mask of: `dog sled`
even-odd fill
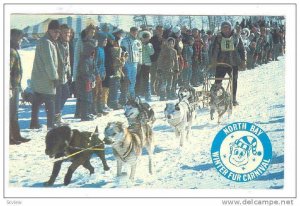
[[[207,73],[204,78],[204,82],[202,90],[202,97],[199,102],[202,102],[203,108],[206,107],[210,107],[211,120],[213,120],[214,119],[213,114],[217,109],[218,115],[218,123],[220,123],[220,119],[227,110],[229,115],[233,114],[232,113],[233,105],[233,69],[231,65],[224,63],[218,63],[215,70],[219,69],[221,69],[217,67],[221,65],[230,68],[231,70],[230,74],[222,78],[212,77],[210,77]],[[221,81],[220,83],[216,83],[216,81]]]

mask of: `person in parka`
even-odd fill
[[[177,52],[174,48],[175,44],[175,39],[171,37],[169,37],[166,42],[166,45],[163,45],[157,61],[157,71],[159,76],[161,76],[160,95],[160,101],[162,101],[166,100],[166,98],[167,94],[171,94],[172,90],[172,84],[174,73],[179,73],[179,65],[178,61]],[[171,96],[168,97],[171,98]]]
[[[221,33],[218,34],[215,39],[212,46],[212,63],[211,67],[216,69],[215,78],[223,78],[226,74],[226,73],[230,74],[232,70],[233,76],[233,106],[239,105],[236,98],[237,90],[238,69],[244,70],[246,66],[246,51],[243,44],[241,37],[235,33],[232,28],[231,23],[226,21],[221,24]],[[215,83],[220,83],[223,81],[217,79]],[[230,65],[232,69],[225,65],[223,63]]]
[[[106,33],[102,32],[98,32],[96,36],[98,41],[98,45],[96,49],[95,56],[95,66],[96,84],[95,88],[93,90],[93,106],[92,110],[94,114],[100,116],[108,114],[108,112],[104,111],[105,102],[102,101],[102,95],[106,95],[104,94],[103,85],[103,81],[105,80],[106,76],[106,69],[105,65],[106,59],[105,49],[104,49],[107,44],[107,37]]]
[[[131,98],[135,98],[135,88],[137,72],[138,65],[142,63],[142,44],[140,40],[138,38],[138,28],[136,27],[131,27],[130,30],[129,36],[125,37],[121,42],[121,47],[124,47],[125,49],[128,53],[128,58],[125,64],[125,74],[129,81],[128,89],[124,88],[126,89],[121,91],[121,96],[120,98],[123,105],[127,100],[127,91],[129,91],[129,95]]]
[[[31,83],[32,89],[34,93],[33,98],[31,120],[30,128],[33,129],[40,128],[38,118],[39,108],[42,103],[45,103],[45,108],[47,115],[47,128],[49,129],[53,128],[54,124],[55,102],[56,87],[57,87],[59,83],[58,79],[59,77],[57,72],[58,66],[58,60],[57,41],[60,34],[60,26],[58,20],[52,20],[48,26],[48,30],[44,36],[38,40],[36,48],[35,55],[31,77]]]
[[[10,101],[10,135],[9,133],[10,138],[9,143],[10,145],[14,145],[19,144],[23,142],[27,142],[31,139],[26,139],[21,136],[19,124],[18,119],[19,97],[19,95],[21,88],[21,82],[23,70],[22,68],[21,59],[18,50],[23,37],[23,33],[21,30],[15,29],[11,29],[10,54],[10,94],[11,92]]]
[[[55,109],[55,124],[58,126],[62,125],[67,123],[62,119],[62,114],[63,108],[66,102],[70,95],[69,85],[68,83],[71,79],[71,71],[69,43],[71,35],[71,30],[68,26],[67,24],[63,24],[60,26],[61,34],[57,42],[58,46],[58,70],[57,70],[59,78],[59,83],[57,87],[56,88]]]
[[[115,39],[110,41],[112,45],[109,49],[110,58],[111,64],[110,76],[109,93],[108,104],[109,102],[109,107],[115,110],[118,110],[123,108],[119,103],[118,94],[119,89],[120,91],[121,83],[121,79],[123,79],[123,85],[126,84],[125,79],[124,81],[125,76],[123,72],[123,68],[128,57],[128,52],[126,52],[122,49],[120,45],[121,39],[123,32],[124,31],[120,29],[116,29],[113,32]]]
[[[94,119],[92,115],[89,114],[89,109],[92,105],[93,97],[92,93],[92,89],[96,86],[95,71],[95,62],[94,64],[95,50],[97,45],[97,41],[90,39],[92,40],[86,41],[83,44],[83,49],[78,63],[77,78],[76,83],[77,81],[77,86],[78,100],[80,104],[80,116],[82,121],[89,121]]]

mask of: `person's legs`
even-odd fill
[[[150,100],[151,99],[151,95],[150,78],[150,66],[143,65],[141,69],[142,80],[141,85],[142,91],[142,95],[145,96],[146,99]]]
[[[167,90],[168,98],[171,99],[176,99],[177,97],[176,93],[176,89],[178,81],[178,78],[180,74],[173,73],[172,75],[171,73],[171,78],[168,74],[167,77],[168,79],[167,80],[168,84],[167,85],[169,85],[169,83],[171,83],[171,87],[170,90],[171,88],[170,92],[168,92],[169,86],[168,86],[167,86]]]
[[[126,63],[125,65],[125,69],[126,68],[129,80],[129,95],[133,98],[135,98],[135,86],[136,82],[137,68],[137,63]]]
[[[166,95],[168,99],[172,99],[176,97],[173,95],[177,95],[175,93],[175,91],[173,91],[173,85],[174,87],[174,83],[172,82],[177,80],[173,78],[176,77],[173,73],[167,73],[165,79],[166,77]]]
[[[155,95],[157,94],[158,90],[157,83],[158,85],[157,76],[157,62],[152,62],[151,69],[150,68],[151,84],[151,93]]]
[[[74,95],[77,99],[76,100],[76,107],[75,111],[74,118],[80,118],[80,101],[78,99],[80,95],[79,93],[80,91],[78,82],[74,82],[75,91]]]
[[[60,108],[61,112],[62,112],[64,106],[67,100],[70,96],[70,91],[68,83],[64,84],[63,83],[62,92],[62,96]]]
[[[49,129],[54,127],[54,123],[55,109],[55,95],[44,94],[43,96],[42,94],[45,104],[45,108],[47,115],[47,128]]]
[[[55,114],[59,114],[61,112],[62,96],[62,92],[63,86],[64,85],[60,84],[56,87],[55,103]]]
[[[129,81],[127,73],[126,72],[125,77],[123,77],[120,81],[121,87],[120,85],[120,90],[121,94],[120,95],[120,99],[119,101],[121,105],[125,105],[125,104],[127,100],[128,93]]]
[[[19,90],[20,89],[16,88],[12,90],[12,96],[10,99],[10,144],[19,144],[22,142],[20,141],[19,141],[16,139],[21,137],[20,132],[18,121],[18,113],[19,95]]]
[[[223,66],[217,66],[216,69],[215,78],[224,78],[227,72],[228,72],[228,68]],[[215,80],[216,85],[217,84],[222,82],[222,80]]]
[[[164,101],[166,98],[167,90],[166,92],[167,84],[167,80],[166,78],[162,78],[161,80],[160,89],[160,93],[159,91],[160,95],[160,101]]]
[[[32,109],[31,118],[30,129],[36,129],[40,128],[38,117],[39,112],[39,108],[43,101],[42,97],[40,93],[34,92],[33,95]]]
[[[236,99],[237,89],[238,72],[238,67],[236,66],[234,67],[233,68],[233,78],[232,76],[233,82],[233,103],[234,105],[238,105],[238,103]]]
[[[108,103],[110,108],[111,106],[111,108],[116,110],[122,107],[119,105],[118,96],[118,91],[120,87],[120,78],[116,77],[110,79],[109,90],[109,94]]]

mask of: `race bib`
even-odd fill
[[[221,44],[221,49],[222,53],[224,51],[234,51],[234,44],[233,39],[232,37],[228,38],[222,37]]]

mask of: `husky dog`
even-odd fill
[[[125,107],[125,111],[124,115],[125,115],[129,123],[129,125],[138,124],[136,123],[140,124],[140,123],[149,125],[151,128],[152,130],[152,127],[156,119],[155,116],[154,112],[150,105],[147,103],[142,103],[139,97],[135,99],[130,99],[126,102]]]
[[[107,171],[110,169],[106,162],[105,155],[105,144],[111,144],[112,142],[107,138],[103,141],[99,139],[98,127],[97,126],[94,132],[81,132],[75,129],[72,130],[69,126],[62,126],[53,129],[48,132],[45,139],[46,147],[45,153],[51,158],[57,159],[54,164],[51,176],[49,180],[43,184],[46,186],[51,186],[54,182],[59,173],[61,166],[64,161],[69,160],[72,162],[64,179],[64,184],[67,185],[70,183],[73,174],[76,169],[81,165],[89,170],[90,174],[94,173],[94,167],[90,164],[90,159],[93,153],[100,157],[103,164],[104,170]]]
[[[148,153],[149,157],[149,173],[152,174],[152,162],[153,144],[153,140],[151,136],[142,135],[140,128],[134,129],[136,128],[124,128],[123,122],[112,122],[107,124],[104,133],[106,138],[113,139],[111,140],[115,142],[112,145],[113,153],[117,161],[117,176],[120,176],[123,164],[127,164],[131,165],[131,170],[129,179],[134,180],[136,168],[137,166],[138,160],[142,153],[142,148],[145,147]]]
[[[194,87],[185,85],[186,86],[181,86],[178,91],[178,95],[179,101],[182,101],[183,99],[187,99],[190,104],[196,107],[196,106],[200,104],[201,101],[204,101],[200,98],[203,96],[203,92],[201,91],[196,91],[196,89]]]
[[[183,100],[177,103],[178,104],[171,103],[167,103],[164,111],[165,117],[166,117],[169,124],[175,128],[175,135],[180,138],[180,146],[183,146],[184,142],[184,139],[189,139],[189,135],[190,133],[193,120],[195,117],[195,108],[191,105],[187,99],[183,99]]]
[[[214,118],[213,116],[216,110],[217,110],[218,116],[218,123],[220,123],[220,119],[224,114],[227,110],[229,114],[230,114],[232,110],[232,103],[230,95],[225,90],[221,83],[217,83],[219,84],[212,84],[210,91],[210,112],[211,120],[215,119]]]

